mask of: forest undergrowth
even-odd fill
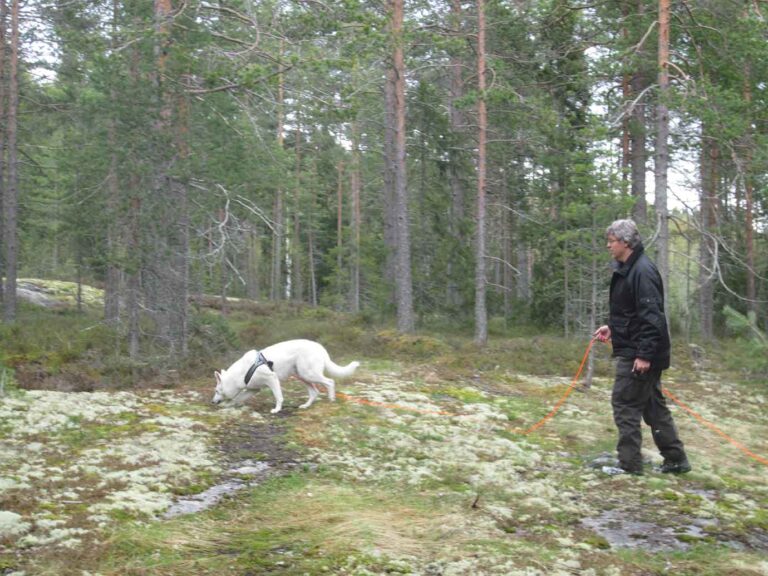
[[[612,457],[615,432],[610,413],[610,360],[607,346],[595,346],[595,377],[590,387],[578,386],[555,416],[532,434],[520,434],[547,414],[569,386],[587,342],[548,335],[496,336],[484,350],[473,345],[469,336],[426,333],[407,337],[327,310],[282,306],[272,312],[245,306],[222,320],[236,337],[170,378],[165,367],[148,370],[141,386],[128,386],[114,377],[104,386],[94,359],[107,352],[85,332],[99,331],[81,317],[52,312],[44,345],[58,353],[37,354],[34,339],[16,330],[25,347],[5,351],[4,365],[27,375],[27,383],[7,380],[0,403],[0,575],[321,575],[555,575],[768,574],[768,475],[765,467],[679,409],[672,410],[695,469],[689,475],[669,476],[652,472],[659,458],[645,434],[646,475],[639,477],[605,477],[598,466]],[[210,405],[214,370],[224,367],[248,347],[261,347],[289,337],[310,337],[324,342],[337,362],[363,361],[355,376],[337,385],[344,396],[333,404],[324,398],[306,411],[298,409],[305,393],[298,381],[284,383],[285,409],[271,416],[272,398],[265,390],[243,407],[216,408]],[[765,376],[726,363],[716,350],[693,353],[677,342],[675,366],[666,374],[666,386],[696,412],[763,457],[768,456]],[[89,388],[62,387],[62,373],[88,375]],[[203,503],[195,512],[168,514],[186,500]],[[217,487],[229,487],[221,498],[204,499]],[[71,355],[64,357],[56,342],[69,341]],[[37,363],[37,379],[29,376],[32,363]],[[737,343],[722,344],[720,354]]]

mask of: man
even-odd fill
[[[657,268],[645,253],[636,224],[631,220],[616,220],[607,229],[607,247],[615,262],[610,288],[610,324],[599,327],[594,335],[600,342],[612,341],[613,356],[617,358],[616,372],[612,395],[613,418],[618,429],[618,467],[603,467],[603,473],[643,475],[641,418],[651,427],[652,437],[665,461],[658,470],[664,473],[685,473],[691,470],[683,444],[678,437],[676,428],[661,391],[661,372],[670,366],[670,340],[665,314],[662,281]]]

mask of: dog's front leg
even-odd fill
[[[267,382],[267,385],[271,390],[275,400],[275,408],[270,411],[274,414],[277,413],[281,410],[283,402],[283,397],[279,380],[275,377],[274,379]]]

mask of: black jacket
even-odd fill
[[[625,263],[617,265],[612,277],[610,289],[610,318],[609,322],[614,356],[624,358],[639,358],[650,361],[652,369],[667,369],[670,364],[670,338],[664,308],[664,295],[661,277],[654,263],[645,255],[643,245],[639,244]]]

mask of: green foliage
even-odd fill
[[[757,318],[754,311],[750,311],[746,314],[742,314],[727,305],[723,311],[726,318],[726,326],[734,333],[748,338],[764,348],[768,351],[768,339],[765,334],[760,329],[757,324]]]
[[[205,293],[278,299],[286,297],[342,311],[359,302],[361,316],[378,321],[393,316],[389,193],[386,180],[386,106],[382,89],[392,44],[387,11],[369,3],[349,0],[333,4],[299,4],[286,11],[277,2],[235,3],[222,9],[194,0],[176,15],[168,29],[158,27],[153,3],[119,2],[109,9],[79,1],[31,7],[56,57],[49,80],[32,75],[39,62],[24,61],[21,104],[20,270],[25,274],[103,282],[113,266],[124,276],[141,274],[142,303],[157,316],[158,274],[181,260],[190,287]],[[564,0],[488,4],[488,85],[484,97],[489,117],[487,204],[488,312],[496,335],[528,323],[580,334],[601,313],[606,280],[601,232],[611,219],[633,213],[621,146],[630,104],[652,110],[656,93],[631,94],[617,88],[637,73],[651,80],[656,70],[654,12],[608,2],[578,10]],[[442,320],[464,329],[472,322],[474,291],[473,217],[476,192],[476,140],[475,7],[434,4],[405,8],[405,47],[408,73],[407,164],[415,309],[423,327]],[[673,156],[699,162],[705,141],[717,147],[723,245],[744,247],[743,211],[745,182],[752,182],[754,216],[759,219],[766,203],[768,151],[766,92],[761,82],[768,74],[765,19],[750,5],[737,15],[717,2],[675,9],[673,85],[668,103],[674,117]],[[698,315],[691,305],[697,278],[674,267],[671,282],[671,325],[694,337]],[[720,252],[720,268],[729,290],[716,288],[717,307],[738,305],[730,291],[745,292],[745,255]],[[191,321],[192,350],[223,349],[233,338],[206,318]],[[360,178],[362,231],[355,238],[349,189],[353,178]],[[766,254],[764,235],[756,234],[754,254]],[[765,278],[768,262],[758,256],[754,273]],[[591,301],[591,287],[597,281],[601,304]],[[695,252],[699,235],[689,227]],[[352,271],[359,264],[359,288]]]
[[[190,353],[193,357],[204,357],[221,354],[227,350],[236,347],[239,343],[236,333],[232,329],[226,319],[220,315],[209,312],[202,312],[192,316],[190,323],[190,339],[189,343]]]
[[[417,335],[401,334],[392,330],[385,330],[377,333],[375,339],[380,351],[385,351],[399,358],[408,358],[412,359],[419,358],[425,359],[446,354],[450,350],[443,341],[437,338],[421,335]]]
[[[46,369],[57,371],[65,364],[88,355],[99,356],[107,356],[114,352],[114,344],[117,340],[114,332],[94,318],[87,315],[68,313],[53,313],[49,311],[29,308],[23,310],[19,321],[12,325],[0,324],[0,363],[12,367],[22,364],[40,362]]]

